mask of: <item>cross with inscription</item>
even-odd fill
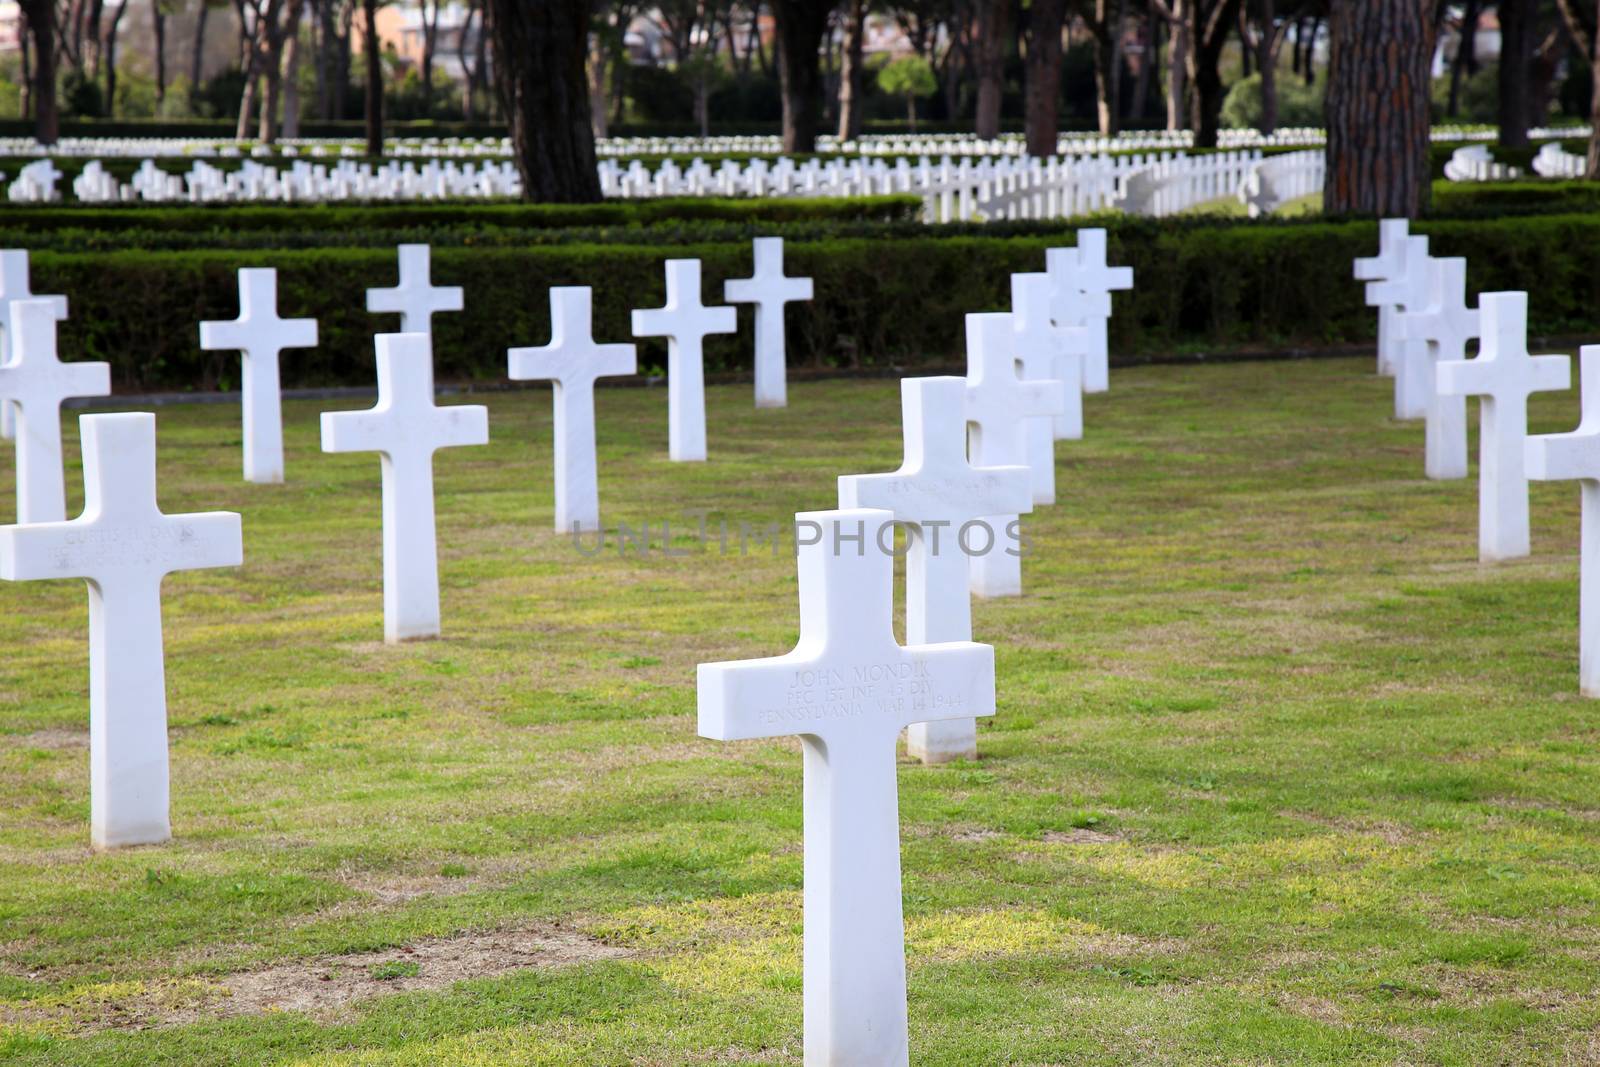
[[[969,450],[975,467],[1028,466],[1027,436],[1028,422],[1057,414],[1064,408],[1063,386],[1059,380],[1023,381],[1018,377],[1014,320],[1010,313],[967,314],[966,337],[968,362],[966,416],[970,425]],[[981,530],[963,543],[971,556],[971,592],[982,597],[1016,596],[1021,594],[1021,553],[1020,521],[1015,513],[987,517]]]
[[[1528,398],[1533,392],[1563,390],[1570,387],[1570,358],[1564,355],[1529,356],[1526,344],[1527,293],[1523,292],[1484,293],[1480,297],[1482,332],[1479,357],[1471,360],[1440,362],[1436,367],[1438,391],[1447,396],[1480,395],[1479,559],[1484,563],[1526,556],[1530,551],[1528,478],[1525,463]]]
[[[594,384],[598,377],[636,373],[636,350],[633,344],[597,344],[592,337],[592,293],[589,287],[559,287],[550,289],[552,340],[548,346],[508,349],[509,377],[514,380],[549,380],[553,382],[554,404],[555,526],[560,531],[587,531],[600,529],[595,427]]]
[[[1525,443],[1528,477],[1538,480],[1578,480],[1581,492],[1579,627],[1579,670],[1581,695],[1600,698],[1600,345],[1580,348],[1581,419],[1578,428],[1571,433],[1530,436]]]
[[[1379,224],[1379,254],[1375,257],[1359,257],[1354,260],[1353,272],[1355,280],[1367,282],[1384,281],[1402,275],[1410,220],[1402,218],[1382,219]],[[1377,372],[1381,375],[1392,375],[1394,370],[1391,358],[1391,347],[1394,343],[1390,336],[1395,307],[1380,294],[1376,296],[1368,285],[1366,304],[1378,307]]]
[[[899,646],[892,630],[893,558],[878,545],[878,531],[893,518],[888,511],[865,509],[798,514],[796,524],[801,634],[794,652],[772,658],[699,665],[697,670],[699,734],[725,741],[799,736],[802,741],[804,785],[803,989],[805,1062],[812,1065],[902,1067],[909,1061],[896,762],[897,735],[910,723],[939,718],[985,716],[994,712],[993,649],[968,642]]]
[[[1061,381],[1063,410],[1052,418],[1032,418],[1025,420],[1026,461],[1032,472],[1032,498],[1035,505],[1051,505],[1056,501],[1054,440],[1082,438],[1082,338],[1088,333],[1085,327],[1059,327],[1052,317],[1052,284],[1046,273],[1020,273],[1011,275],[1012,316],[1017,364],[1023,381]],[[1057,423],[1065,420],[1067,433],[1057,434]]]
[[[60,409],[64,399],[75,396],[102,396],[111,393],[110,366],[104,362],[60,362],[57,351],[58,304],[55,298],[12,301],[7,307],[10,359],[0,367],[0,401],[16,410],[16,487],[18,524],[65,521],[66,507]]]
[[[1480,336],[1480,312],[1466,306],[1466,262],[1465,258],[1429,258],[1429,293],[1427,305],[1419,311],[1400,314],[1397,328],[1408,347],[1406,360],[1419,360],[1427,396],[1425,470],[1428,479],[1466,478],[1468,471],[1468,444],[1466,398],[1460,395],[1442,396],[1436,385],[1436,367],[1440,362],[1466,360],[1466,343]],[[1422,352],[1412,351],[1420,343]]]
[[[243,467],[245,480],[266,485],[284,482],[281,398],[279,363],[282,349],[311,347],[317,345],[317,323],[315,319],[284,320],[278,316],[276,270],[271,268],[241,268],[238,272],[240,315],[234,320],[200,322],[200,347],[204,350],[237,350],[242,353],[241,374],[243,429]]]
[[[375,338],[379,398],[376,406],[366,411],[324,412],[321,417],[322,448],[326,452],[377,452],[381,453],[385,637],[388,643],[438,636],[440,628],[433,457],[438,448],[488,444],[487,408],[479,405],[435,406],[431,338],[426,334],[379,335]]]
[[[86,414],[80,421],[84,457],[85,507],[79,519],[0,528],[0,579],[85,578],[89,587],[91,841],[99,849],[164,841],[170,837],[168,758],[160,586],[165,575],[178,571],[239,565],[242,561],[241,520],[234,512],[163,515],[156,502],[155,416],[148,413]]]
[[[813,296],[812,278],[784,276],[784,240],[780,237],[753,238],[754,269],[752,278],[725,280],[724,299],[730,303],[755,303],[755,326],[754,391],[756,407],[786,407],[786,350],[785,307],[788,302],[810,300]]]
[[[1107,231],[1103,228],[1086,228],[1077,230],[1077,245],[1073,255],[1057,255],[1053,262],[1047,250],[1047,272],[1055,275],[1057,284],[1076,290],[1089,298],[1083,306],[1086,313],[1081,322],[1067,322],[1062,325],[1082,325],[1087,330],[1083,378],[1085,393],[1101,393],[1109,389],[1108,321],[1112,312],[1111,291],[1132,289],[1134,283],[1133,270],[1129,267],[1112,267],[1107,264]]]
[[[398,246],[399,284],[392,288],[371,288],[367,290],[367,310],[371,313],[397,313],[401,315],[400,334],[418,333],[431,334],[431,320],[433,313],[464,310],[464,296],[462,287],[435,287],[430,280],[431,250],[427,244],[403,244]]]
[[[1387,336],[1389,364],[1395,380],[1394,418],[1401,420],[1424,419],[1428,408],[1429,381],[1423,360],[1405,358],[1404,342],[1405,314],[1425,310],[1429,301],[1432,277],[1428,252],[1428,237],[1412,236],[1406,239],[1400,273],[1389,278],[1367,283],[1368,304],[1378,301],[1392,309]]]
[[[1029,471],[1025,466],[974,467],[966,456],[965,379],[951,376],[901,380],[904,461],[895,473],[840,476],[839,507],[888,509],[909,530],[906,557],[906,635],[908,644],[917,645],[972,640],[968,559],[959,542],[965,525],[991,515],[1031,511]],[[963,718],[914,723],[907,730],[909,752],[926,764],[977,758],[975,719]]]
[[[22,300],[46,300],[51,302],[57,321],[68,318],[68,305],[66,296],[35,296],[30,290],[29,251],[20,249],[0,250],[0,367],[11,359],[10,340],[12,329],[11,303]],[[15,410],[13,402],[0,400],[0,438],[11,439],[14,435]]]
[[[637,309],[632,312],[632,331],[635,336],[664,336],[668,338],[669,457],[675,461],[703,461],[707,457],[703,357],[704,336],[736,332],[738,315],[733,307],[707,307],[701,303],[701,265],[699,259],[666,260],[666,304],[660,309]]]

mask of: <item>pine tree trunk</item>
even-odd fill
[[[1529,65],[1532,49],[1532,23],[1536,12],[1532,0],[1502,0],[1498,7],[1501,36],[1501,47],[1499,65],[1498,101],[1499,143],[1506,147],[1524,147],[1528,146],[1529,83]]]
[[[364,23],[363,30],[363,43],[366,74],[364,116],[367,154],[374,158],[383,156],[383,94],[382,57],[376,27],[377,0],[363,0]]]
[[[1273,0],[1261,0],[1260,6],[1261,18],[1260,37],[1258,43],[1257,64],[1260,71],[1262,106],[1260,132],[1265,136],[1270,136],[1276,130],[1278,105],[1276,83],[1277,50],[1274,43],[1278,40],[1275,27],[1275,8]]]
[[[1588,55],[1591,74],[1591,131],[1587,148],[1587,160],[1585,177],[1589,180],[1600,180],[1600,4],[1597,4],[1596,23],[1596,37],[1589,42]]]
[[[1053,157],[1058,149],[1058,102],[1060,94],[1062,55],[1061,34],[1065,11],[1065,0],[1034,0],[1030,9],[1030,34],[1025,64],[1025,127],[1027,152],[1034,157]]]
[[[783,109],[783,151],[788,154],[814,152],[819,126],[821,75],[818,54],[832,6],[831,0],[772,0],[777,40],[778,67]]]
[[[1434,43],[1433,0],[1370,0],[1364,3],[1335,3],[1330,25],[1332,42],[1326,102],[1327,139],[1324,208],[1327,215],[1364,215],[1417,217],[1427,206],[1430,183],[1430,66]]]
[[[33,86],[32,92],[35,114],[35,137],[41,144],[54,145],[59,138],[59,116],[56,92],[57,70],[55,8],[53,0],[24,0],[23,8],[34,43]]]
[[[1173,18],[1168,27],[1169,35],[1167,73],[1167,131],[1174,132],[1186,128],[1186,83],[1190,42],[1189,8],[1194,0],[1173,0],[1172,8]]]
[[[520,0],[487,0],[484,13],[492,22],[495,70],[502,104],[508,119],[525,198],[537,202],[591,202],[601,200],[585,67],[591,0],[551,0],[530,5]]]
[[[1120,0],[1096,0],[1095,75],[1097,95],[1097,123],[1100,134],[1113,137],[1120,128],[1121,49],[1122,7]]]
[[[116,117],[117,62],[117,47],[120,23],[129,5],[125,2],[118,6],[116,13],[111,20],[106,35],[106,91],[105,112],[108,117]]]
[[[159,115],[165,101],[167,78],[165,50],[166,46],[166,16],[162,6],[162,0],[152,0],[152,22],[154,37],[154,53],[156,84],[156,108]]]
[[[201,0],[196,17],[195,31],[192,43],[190,77],[191,100],[199,91],[203,80],[204,67],[205,40],[210,6]]]
[[[864,44],[866,9],[866,0],[848,0],[839,88],[839,114],[838,137],[842,140],[855,140],[861,132],[863,120],[862,109],[864,101]]]
[[[978,38],[976,44],[977,99],[974,129],[977,137],[986,141],[999,137],[1006,47],[1008,40],[1009,0],[978,0],[980,7],[978,17]]]
[[[1242,0],[1212,0],[1208,3],[1191,0],[1191,35],[1189,55],[1189,78],[1192,87],[1191,102],[1191,127],[1194,132],[1194,147],[1213,148],[1217,146],[1224,89],[1219,70],[1220,55],[1229,35],[1227,31],[1236,20]],[[1360,4],[1389,2],[1389,0],[1359,0]]]
[[[299,138],[301,104],[299,86],[299,72],[302,60],[302,52],[300,36],[300,24],[303,12],[303,0],[290,0],[284,42],[281,133],[283,137],[290,139]]]

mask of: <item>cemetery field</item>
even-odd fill
[[[443,639],[383,645],[378,459],[318,452],[316,413],[368,400],[286,403],[286,486],[244,484],[236,405],[159,409],[160,500],[166,512],[232,509],[243,513],[245,566],[170,576],[164,605],[173,779],[172,843],[95,856],[88,841],[86,598],[81,580],[0,585],[0,1062],[21,1065],[800,1064],[801,763],[797,741],[720,743],[695,735],[695,664],[787,652],[798,626],[791,547],[740,543],[740,532],[836,505],[836,476],[894,469],[901,459],[899,390],[892,380],[791,383],[788,409],[753,411],[748,384],[707,389],[710,463],[668,463],[665,389],[602,389],[598,395],[602,519],[650,529],[648,554],[552,532],[550,394],[488,394],[493,443],[436,457]],[[1392,388],[1365,359],[1125,369],[1086,403],[1086,440],[1058,444],[1058,504],[1026,519],[1025,597],[974,603],[974,636],[996,646],[998,715],[980,724],[978,762],[899,768],[912,1055],[916,1064],[1573,1064],[1600,1062],[1600,706],[1577,697],[1577,487],[1533,484],[1534,556],[1492,568],[1476,564],[1476,480],[1425,482],[1421,425],[1392,421]],[[1577,392],[1532,397],[1533,433],[1576,426]],[[69,514],[82,504],[75,425],[69,425]],[[12,498],[7,445],[0,499]]]

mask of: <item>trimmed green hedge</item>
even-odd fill
[[[109,360],[122,389],[206,389],[236,385],[236,355],[199,352],[197,322],[237,315],[235,269],[246,265],[279,268],[281,313],[320,320],[320,348],[284,354],[285,382],[290,385],[372,382],[371,334],[396,328],[394,319],[365,313],[364,289],[395,282],[393,250],[344,248],[279,252],[203,251],[187,252],[39,253],[33,262],[36,291],[69,294],[73,315],[63,328],[63,356]],[[1115,297],[1112,350],[1121,361],[1360,343],[1372,339],[1376,322],[1351,274],[1351,260],[1376,250],[1375,222],[1171,223],[1130,220],[1111,226],[1111,260],[1136,268],[1136,289]],[[960,361],[965,313],[1006,307],[1011,272],[1042,269],[1044,248],[1072,239],[1064,229],[1008,235],[909,228],[891,235],[792,242],[786,251],[789,270],[816,278],[816,300],[789,309],[791,360],[797,366],[911,367]],[[437,366],[442,380],[503,378],[506,348],[548,340],[548,287],[589,284],[595,291],[595,335],[604,341],[628,338],[630,309],[663,304],[663,259],[688,255],[704,261],[704,296],[715,303],[724,279],[750,273],[750,245],[744,241],[674,246],[578,243],[524,247],[440,247],[434,253],[434,280],[466,287],[467,313],[435,318]],[[1527,289],[1534,293],[1530,314],[1534,334],[1600,334],[1600,216],[1570,215],[1505,220],[1437,221],[1421,224],[1438,254],[1467,256],[1472,290]],[[709,339],[709,369],[748,369],[751,315],[742,309],[740,336]],[[665,350],[653,339],[640,347],[643,367],[662,366]]]
[[[1509,214],[1545,214],[1586,212],[1600,209],[1600,182],[1542,179],[1535,177],[1527,180],[1473,183],[1436,182],[1433,191],[1433,213],[1438,216],[1483,216],[1496,217]]]

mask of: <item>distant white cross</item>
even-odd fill
[[[461,311],[465,305],[462,287],[435,287],[430,281],[430,247],[425,244],[403,244],[398,246],[399,284],[392,288],[372,288],[367,290],[367,310],[371,313],[398,313],[401,317],[400,333],[431,333],[431,317],[436,312]]]
[[[378,335],[375,339],[379,398],[376,407],[366,411],[322,413],[322,447],[325,452],[380,452],[382,459],[383,545],[385,636],[390,643],[439,635],[440,621],[434,492],[433,453],[441,448],[488,443],[487,409],[481,405],[435,406],[431,338],[426,334]]]
[[[1027,463],[1032,472],[1032,498],[1035,505],[1055,504],[1055,446],[1057,423],[1065,421],[1067,431],[1060,439],[1082,438],[1082,356],[1087,328],[1058,326],[1052,316],[1052,284],[1046,273],[1020,273],[1011,275],[1012,312],[1016,358],[1021,378],[1028,381],[1059,381],[1062,387],[1063,411],[1052,418],[1029,418],[1026,423]]]
[[[150,843],[170,838],[169,783],[160,586],[165,575],[178,571],[239,565],[243,560],[240,516],[228,512],[164,515],[156,503],[155,416],[147,413],[89,414],[81,418],[86,507],[77,520],[0,528],[0,579],[83,578],[89,586],[91,838],[96,849]]]
[[[67,397],[108,395],[111,391],[110,366],[104,362],[62,362],[58,359],[56,334],[59,305],[54,297],[9,302],[6,332],[10,342],[10,359],[0,367],[0,401],[15,409],[17,522],[23,524],[65,521],[66,507],[60,409]]]
[[[1406,344],[1403,360],[1420,362],[1423,387],[1427,396],[1425,474],[1432,479],[1466,478],[1468,471],[1468,441],[1465,396],[1442,396],[1436,387],[1436,367],[1439,362],[1465,360],[1467,342],[1480,336],[1480,311],[1466,307],[1465,258],[1429,258],[1429,300],[1423,310],[1401,314],[1395,328]]]
[[[1084,370],[1084,391],[1088,393],[1106,392],[1109,387],[1109,363],[1107,325],[1111,314],[1111,291],[1132,289],[1134,283],[1132,267],[1112,267],[1107,264],[1107,234],[1104,228],[1078,229],[1075,255],[1057,255],[1053,263],[1047,251],[1047,271],[1055,275],[1056,284],[1071,286],[1089,298],[1085,305],[1086,317],[1080,322],[1064,322],[1063,325],[1084,326],[1088,331]]]
[[[1353,272],[1355,280],[1368,282],[1383,281],[1402,275],[1410,221],[1403,218],[1382,219],[1379,224],[1379,254],[1375,257],[1362,257],[1354,260]],[[1378,307],[1379,313],[1377,351],[1377,372],[1381,375],[1392,375],[1394,371],[1391,356],[1393,341],[1389,335],[1395,310],[1394,305],[1381,299],[1375,300],[1369,285],[1366,304]]]
[[[1600,346],[1584,346],[1580,351],[1581,418],[1578,428],[1571,433],[1530,436],[1526,442],[1526,463],[1529,477],[1538,480],[1579,480],[1581,492],[1579,654],[1580,693],[1586,697],[1600,697]]]
[[[1525,464],[1528,398],[1533,392],[1565,390],[1570,386],[1570,359],[1564,355],[1529,356],[1526,345],[1527,294],[1523,292],[1484,293],[1479,297],[1483,332],[1477,359],[1442,362],[1436,365],[1437,385],[1442,395],[1480,395],[1479,560],[1489,562],[1527,556],[1530,550],[1528,481]]]
[[[666,260],[666,304],[660,309],[637,309],[632,312],[632,332],[636,337],[663,336],[668,337],[669,456],[673,461],[702,461],[707,458],[706,441],[703,342],[706,335],[736,332],[738,315],[733,307],[709,307],[702,305],[700,260]]]
[[[1074,247],[1046,249],[1046,274],[1050,281],[1051,316],[1058,329],[1063,331],[1064,344],[1057,357],[1057,365],[1052,376],[1070,387],[1072,382],[1077,382],[1076,391],[1082,394],[1085,370],[1095,339],[1086,323],[1096,317],[1107,318],[1112,314],[1110,293],[1087,294],[1078,289],[1075,283],[1078,249]],[[1076,440],[1082,437],[1082,400],[1068,396],[1062,413],[1052,419],[1054,440]]]
[[[1425,418],[1428,408],[1429,385],[1425,360],[1404,358],[1404,314],[1426,310],[1431,292],[1432,275],[1428,253],[1428,237],[1412,236],[1406,239],[1400,272],[1386,279],[1370,282],[1367,286],[1367,301],[1391,308],[1386,341],[1389,347],[1388,361],[1395,379],[1394,418],[1401,420]]]
[[[1023,381],[1018,376],[1013,316],[1004,312],[966,315],[968,381],[966,415],[971,426],[970,451],[974,467],[1028,465],[1027,432],[1029,422],[1058,414],[1064,407],[1063,385],[1059,380]],[[987,517],[992,540],[986,546],[978,540],[982,533],[974,533],[967,546],[971,554],[971,592],[988,597],[1021,595],[1021,543],[1019,518],[1015,513]]]
[[[265,484],[280,483],[284,480],[280,375],[280,354],[283,349],[312,347],[318,343],[316,319],[281,320],[277,312],[276,270],[271,268],[241,268],[238,273],[240,313],[236,320],[200,322],[200,347],[204,350],[237,350],[242,353],[241,372],[243,426],[243,468],[246,481]]]
[[[562,532],[600,529],[593,383],[600,377],[636,373],[636,350],[633,344],[596,344],[592,335],[591,289],[587,287],[559,287],[550,289],[552,340],[548,346],[508,349],[509,377],[514,380],[549,380],[553,382],[554,418],[555,527]]]
[[[885,509],[910,530],[906,558],[906,638],[913,645],[972,640],[968,558],[960,543],[966,526],[987,516],[1031,511],[1030,472],[1025,466],[973,467],[966,454],[966,378],[952,377],[901,379],[904,461],[895,473],[839,477],[839,507]],[[976,757],[976,720],[965,718],[915,723],[908,728],[908,750],[925,764]]]
[[[68,318],[68,305],[66,296],[35,296],[30,290],[29,253],[21,249],[0,250],[0,367],[11,359],[9,338],[12,332],[11,305],[13,301],[42,299],[52,302],[54,315],[59,321]],[[10,401],[0,401],[0,438],[11,439],[14,435],[15,408]]]
[[[724,299],[730,303],[755,303],[755,342],[754,381],[756,407],[786,407],[786,355],[785,306],[787,302],[809,300],[813,298],[813,281],[808,277],[785,277],[783,240],[780,236],[753,239],[754,272],[751,278],[725,280]]]
[[[799,513],[796,523],[801,635],[795,650],[783,656],[698,666],[698,729],[702,736],[722,740],[800,736],[804,763],[804,1057],[808,1064],[905,1067],[908,1045],[896,761],[896,737],[907,725],[936,718],[986,716],[994,711],[993,649],[962,642],[900,647],[891,629],[893,558],[876,544],[878,531],[893,518],[886,510]]]

